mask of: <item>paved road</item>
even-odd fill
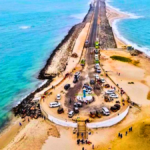
[[[89,47],[94,47],[94,44],[96,40],[97,32],[97,26],[99,24],[97,24],[99,11],[100,6],[99,8],[100,4],[100,2],[101,1],[97,0],[96,5],[96,7],[94,9],[94,17],[93,22],[90,33],[89,38]]]

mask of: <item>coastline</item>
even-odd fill
[[[26,118],[25,122],[21,128],[19,127],[19,123],[20,119],[22,121],[20,117],[18,118],[15,117],[15,125],[17,127],[13,127],[14,124],[10,124],[10,125],[7,130],[6,128],[7,136],[9,136],[12,132],[12,135],[13,141],[9,144],[7,148],[10,149],[25,149],[32,148],[28,146],[33,146],[29,141],[27,142],[26,138],[29,138],[28,134],[35,134],[36,139],[35,142],[34,149],[40,149],[40,145],[43,145],[49,136],[50,146],[44,148],[47,149],[50,147],[53,148],[51,145],[54,146],[53,142],[57,144],[58,141],[60,148],[61,146],[63,147],[61,142],[62,142],[64,138],[64,144],[66,144],[66,134],[68,137],[68,145],[73,144],[70,146],[73,146],[77,143],[73,142],[76,140],[69,134],[72,133],[72,130],[66,129],[61,130],[63,129],[61,127],[55,126],[52,123],[48,122],[48,123],[44,120],[40,118],[36,120],[34,119],[29,122],[31,123],[29,123]],[[55,52],[56,54],[59,49],[60,48],[56,48],[47,61],[47,62],[45,66],[41,71],[41,77],[39,73],[39,78],[42,79],[48,79],[48,81],[25,98],[21,103],[24,101],[30,102],[34,97],[35,99],[35,95],[40,95],[39,93],[45,89],[48,88],[52,81],[57,80],[57,76],[55,79],[55,75],[53,76],[46,76],[45,78],[44,72],[49,65],[47,63],[51,63],[53,57],[56,57]],[[96,134],[98,132],[100,134],[91,135],[91,136],[95,142],[95,146],[98,142],[97,138],[98,139],[102,140],[102,142],[99,142],[100,144],[107,143],[106,141],[109,141],[110,138],[105,135],[109,134],[107,135],[113,138],[116,133],[116,131],[120,130],[121,126],[124,125],[123,127],[128,125],[130,120],[131,121],[135,121],[133,115],[133,111],[128,117],[129,120],[126,122],[123,122],[118,125],[119,129],[114,129],[113,127],[113,131],[112,133],[112,128],[103,129],[103,131],[100,129],[96,129]],[[107,7],[110,10],[108,10],[111,15],[108,19],[110,23],[110,26],[117,19],[128,17],[130,17],[124,14],[120,14],[117,11]],[[71,34],[73,32],[74,32],[77,25],[76,25],[71,28],[71,29],[68,34],[62,41],[59,45],[63,45],[64,40],[64,44]],[[113,66],[118,66],[122,65],[121,63],[117,62],[111,62],[107,61],[104,63],[108,63],[108,69],[111,65],[111,63],[117,63]],[[123,43],[115,34],[113,30],[114,34],[119,46],[126,44],[124,43]],[[127,55],[128,54],[125,55],[126,52],[122,50],[124,56],[129,56],[129,54]],[[120,56],[119,51],[117,52],[109,52],[113,54],[118,53]],[[3,137],[2,139],[0,135],[0,140],[1,144],[3,141]],[[99,135],[102,134],[103,132],[103,140],[101,138]],[[8,145],[6,144],[10,142],[9,141],[5,141],[5,145]],[[83,20],[84,22],[87,18],[87,14],[84,20]],[[127,66],[128,69],[132,66]],[[108,52],[106,50],[103,54]],[[120,80],[119,86],[122,82]],[[77,149],[79,147],[72,147]],[[142,74],[141,70],[139,74]],[[116,74],[115,74],[111,76],[116,76]],[[117,83],[118,81],[118,75],[117,77]],[[133,94],[135,98],[137,96]],[[12,131],[16,131],[13,134]],[[18,144],[21,147],[17,147]],[[109,57],[108,53],[106,56]],[[107,64],[105,67],[107,68]],[[6,140],[10,140],[8,139],[6,138]],[[17,143],[15,146],[15,142]],[[123,66],[122,71],[124,67]],[[64,39],[67,38],[66,40]],[[70,56],[69,54],[68,57]],[[117,67],[120,68],[122,67]]]
[[[92,17],[91,13],[94,11],[90,7],[86,15],[81,23],[75,25],[70,29],[68,33],[61,42],[54,50],[48,59],[45,66],[44,67],[40,72],[38,77],[40,80],[44,80],[46,79],[48,80],[43,82],[46,82],[43,84],[34,91],[28,95],[18,104],[14,107],[12,109],[13,116],[11,120],[9,120],[7,125],[3,127],[2,128],[0,135],[0,143],[4,144],[2,145],[0,145],[0,149],[5,146],[14,139],[19,132],[27,125],[31,123],[27,122],[27,119],[25,119],[25,123],[22,124],[24,124],[20,129],[19,124],[19,122],[24,122],[24,118],[23,121],[19,115],[19,119],[17,116],[20,114],[18,112],[15,117],[14,112],[16,108],[18,108],[17,109],[23,106],[25,102],[26,103],[29,103],[34,99],[35,95],[39,93],[45,89],[50,87],[49,86],[55,77],[53,76],[45,77],[44,74],[44,70],[50,65],[47,63],[51,63],[52,59],[55,57],[55,53],[60,50],[59,49],[59,48],[64,45],[66,41],[70,38],[75,31],[75,28],[78,26],[82,26],[80,30],[77,32],[79,32],[78,35],[79,34],[84,27],[86,23],[90,21],[90,17]],[[8,136],[11,135],[10,138],[6,139],[5,143],[3,143],[3,139]],[[77,34],[76,38],[78,38],[78,36]],[[39,120],[38,118],[37,121]],[[69,55],[68,56],[69,58]]]

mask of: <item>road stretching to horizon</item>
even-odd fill
[[[97,36],[97,32],[98,24],[97,25],[99,11],[100,5],[100,1],[98,0],[96,2],[96,8],[94,5],[94,13],[93,22],[90,33],[89,38],[89,47],[94,47],[95,42],[97,37],[95,36]]]

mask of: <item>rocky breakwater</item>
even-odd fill
[[[42,79],[50,79],[55,77],[66,69],[66,65],[68,65],[67,63],[69,58],[71,57],[73,48],[77,38],[79,34],[84,27],[86,23],[91,21],[92,16],[93,12],[93,9],[91,5],[90,4],[90,8],[82,23],[80,23],[72,27],[68,34],[62,41],[55,49],[52,54],[51,54],[49,59],[48,59],[46,64],[44,68],[40,71],[39,78]]]
[[[111,48],[115,48],[117,47],[116,43],[112,29],[112,28],[109,23],[108,19],[106,15],[106,7],[105,0],[100,0],[100,13],[99,11],[100,19],[99,33],[100,45],[102,49],[106,48],[104,49]]]
[[[62,41],[55,49],[48,60],[44,68],[40,71],[39,75],[39,79],[48,79],[46,83],[40,87],[38,88],[33,92],[21,101],[21,103],[17,105],[17,106],[13,108],[13,111],[16,117],[18,115],[22,117],[20,118],[24,118],[27,116],[34,118],[42,117],[43,116],[41,112],[39,101],[40,98],[35,100],[34,98],[35,94],[39,93],[40,92],[47,87],[48,87],[53,80],[54,77],[61,72],[65,70],[69,57],[71,57],[72,52],[74,44],[80,32],[83,28],[87,22],[91,21],[92,16],[93,12],[93,9],[90,5],[90,8],[82,23],[76,25],[71,28],[68,34]],[[47,94],[45,91],[45,95]]]

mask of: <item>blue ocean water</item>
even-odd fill
[[[131,18],[122,20],[119,20],[114,23],[114,28],[118,36],[124,41],[128,44],[130,44],[134,46],[136,48],[144,52],[148,55],[150,55],[150,14],[150,1],[148,0],[109,0],[108,3],[108,4],[121,11],[125,12],[131,16]]]
[[[82,0],[78,1],[74,0],[24,0],[0,0],[0,127],[8,120],[11,115],[9,113],[12,107],[17,104],[20,100],[32,91],[33,91],[44,81],[39,81],[37,78],[39,72],[41,68],[45,65],[46,61],[54,48],[56,47],[67,33],[72,26],[82,21],[89,8],[87,0]]]

